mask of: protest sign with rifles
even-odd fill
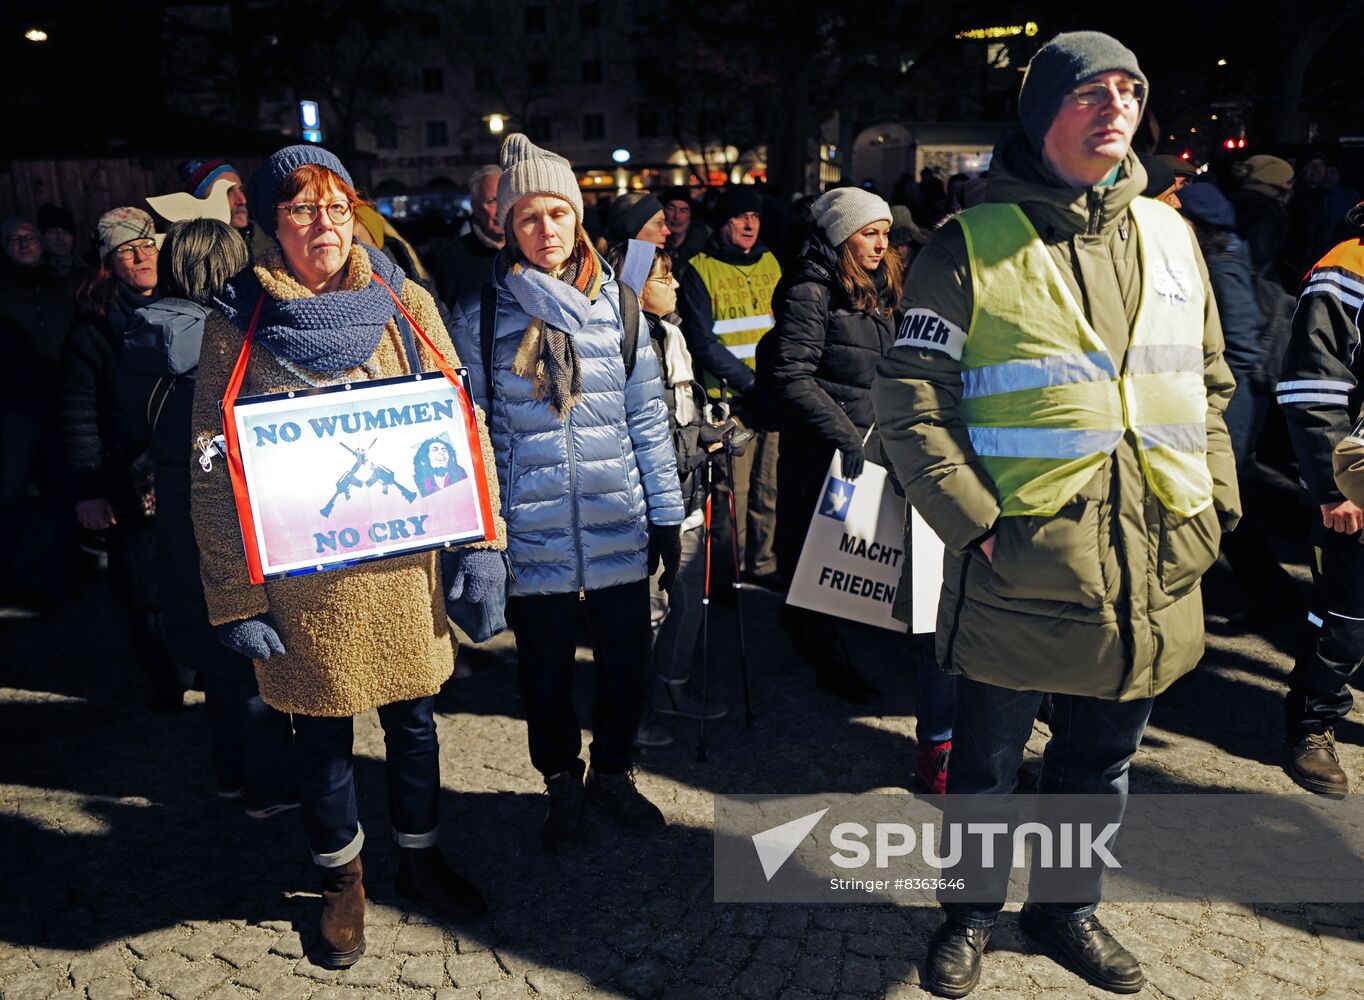
[[[362,561],[495,538],[491,496],[465,370],[450,367],[409,315],[405,317],[437,359],[439,371],[263,395],[238,398],[257,320],[254,316],[222,403],[225,445],[251,582],[349,565]]]

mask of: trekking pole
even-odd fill
[[[725,451],[727,475],[729,483],[728,504],[733,572],[733,588],[735,592],[741,664],[741,674],[746,726],[751,728],[754,720],[750,690],[750,670],[747,656],[742,593],[743,589],[738,541],[738,529],[733,460],[733,454],[727,445]],[[729,411],[728,382],[722,382],[721,391],[726,410]]]
[[[711,560],[711,523],[714,482],[711,466],[711,457],[707,455],[705,463],[706,489],[703,524],[704,556],[704,566],[701,634],[701,680],[700,691],[701,697],[700,726],[696,760],[703,763],[707,761],[706,742],[706,705],[708,674],[708,617],[710,598]]]

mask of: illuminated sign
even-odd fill
[[[967,29],[957,33],[954,37],[958,40],[987,40],[1019,36],[1033,37],[1038,34],[1039,29],[1036,22],[1029,21],[1021,25],[1004,25]]]

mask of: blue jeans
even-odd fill
[[[353,718],[295,715],[294,720],[296,773],[302,800],[305,827],[314,862],[324,867],[340,867],[359,855],[364,839],[358,818],[353,769]],[[437,841],[440,782],[437,734],[434,721],[434,698],[429,696],[380,706],[377,713],[385,735],[389,811],[394,837],[400,847],[420,848],[433,846]]]
[[[298,793],[294,783],[292,746],[293,736],[289,716],[269,706],[261,699],[253,672],[247,669],[239,679],[205,671],[202,677],[212,745],[212,755],[217,785],[221,789],[245,788],[245,807],[250,809],[297,801]]]
[[[1045,749],[1038,791],[1043,794],[1116,795],[1112,819],[1120,821],[1127,794],[1129,764],[1142,739],[1154,698],[1124,702],[1058,694],[1053,696],[1052,735]],[[1044,691],[1016,691],[957,676],[955,729],[948,769],[946,822],[951,819],[952,800],[955,795],[1008,794],[1015,791],[1018,771]],[[948,917],[973,927],[993,927],[1003,904],[1009,873],[1008,865],[1001,865],[986,874],[987,884],[976,886],[976,902],[943,902]],[[1103,867],[1098,865],[1085,899],[1072,903],[1039,903],[1036,907],[1054,919],[1081,919],[1094,913],[1100,899]],[[1036,888],[1041,871],[1034,868],[1030,884]],[[977,841],[965,838],[965,858]]]
[[[932,633],[924,637],[912,638],[917,669],[916,688],[916,741],[919,746],[942,743],[953,738],[955,707],[956,676],[941,670],[936,661]]]
[[[653,663],[649,680],[651,685],[654,678],[664,681],[679,682],[689,679],[696,646],[699,638],[704,594],[705,560],[703,530],[698,526],[681,532],[681,557],[676,577],[669,591],[661,591],[654,576],[650,582],[651,623],[653,630]]]

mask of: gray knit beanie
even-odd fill
[[[867,190],[856,187],[841,187],[827,192],[814,201],[811,210],[816,221],[831,246],[837,247],[866,226],[877,221],[893,222],[891,207],[883,198]]]
[[[333,172],[347,184],[354,187],[351,176],[338,158],[326,149],[313,144],[298,144],[286,147],[271,155],[253,174],[247,186],[248,203],[252,220],[272,237],[276,234],[276,206],[278,192],[285,178],[297,168],[306,164],[316,164]]]
[[[498,183],[498,215],[505,225],[507,216],[517,201],[525,197],[538,194],[552,195],[563,199],[571,204],[581,224],[584,212],[583,201],[576,177],[568,160],[559,155],[535,146],[524,133],[513,133],[504,140],[499,153],[499,164],[503,171]]]
[[[1138,64],[1135,54],[1111,36],[1097,31],[1079,31],[1057,35],[1034,55],[1027,68],[1019,97],[1019,114],[1024,129],[1034,149],[1041,151],[1047,133],[1066,95],[1086,80],[1100,74],[1115,71],[1127,72],[1147,87],[1149,100],[1149,84]]]

